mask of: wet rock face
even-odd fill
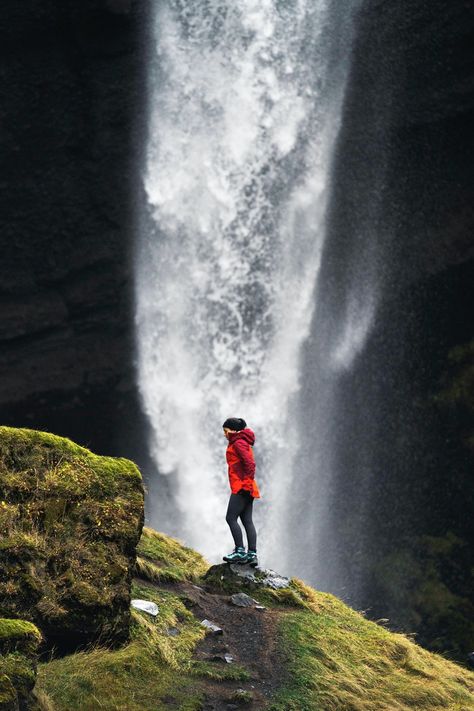
[[[144,512],[142,478],[135,465],[127,460],[99,457],[65,439],[40,432],[1,427],[0,432],[0,616],[22,618],[36,624],[43,634],[47,645],[70,651],[94,641],[118,644],[128,639],[130,616],[130,584],[136,558],[136,546],[141,534]]]
[[[81,403],[72,401],[85,393],[97,402],[104,390],[115,393],[115,406],[126,401],[131,385],[130,255],[133,232],[131,215],[136,147],[142,112],[142,59],[138,35],[146,4],[123,0],[68,0],[58,3],[29,0],[22,3],[6,0],[0,7],[2,134],[2,189],[0,193],[1,232],[0,317],[0,408],[3,422],[54,428],[54,409],[80,413]],[[94,441],[93,427],[82,440]]]

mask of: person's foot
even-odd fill
[[[223,556],[223,560],[230,563],[243,563],[247,562],[247,555],[245,551],[245,548],[241,547],[236,547],[233,552],[225,556]]]
[[[254,567],[258,566],[258,562],[257,555],[256,551],[249,550],[247,553],[245,562],[249,565]]]

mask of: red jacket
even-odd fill
[[[226,451],[226,458],[228,465],[228,469],[229,481],[232,493],[237,493],[242,489],[249,491],[254,498],[260,498],[260,494],[255,479],[255,462],[252,447],[255,441],[255,435],[251,429],[247,428],[229,435],[229,444]]]

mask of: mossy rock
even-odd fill
[[[126,459],[97,456],[67,439],[34,430],[0,427],[0,615],[26,619],[38,625],[49,644],[67,651],[97,641],[119,644],[128,639],[130,619],[130,586],[136,558],[136,548],[142,531],[144,518],[144,494],[141,476],[136,466]]]
[[[0,619],[0,654],[3,656],[10,653],[17,652],[25,654],[35,654],[41,639],[41,634],[35,625],[25,620],[13,619]]]
[[[27,621],[15,619],[0,619],[0,711],[14,711],[30,707],[31,693],[35,683],[37,666],[37,655],[38,647],[41,641],[41,633],[34,625]]]
[[[0,711],[18,711],[19,708],[17,691],[11,681],[8,675],[0,672]]]

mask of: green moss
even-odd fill
[[[279,640],[281,651],[286,657],[285,681],[270,707],[271,711],[311,711],[315,709],[337,711],[408,711],[412,709],[432,711],[437,708],[456,710],[473,708],[474,698],[472,691],[474,676],[456,665],[421,648],[402,635],[394,634],[367,620],[331,595],[322,593],[313,593],[307,601],[311,610],[291,613],[282,617],[279,629]]]
[[[38,629],[32,624],[24,620],[8,619],[0,619],[0,707],[14,709],[19,702],[22,708],[29,699],[31,691],[34,685],[36,676],[36,658],[38,646],[41,640],[41,635]]]
[[[168,580],[172,581],[185,580],[197,581],[209,568],[209,563],[198,553],[192,549],[185,546],[177,540],[146,527],[145,527],[136,551],[141,559],[138,563],[138,573],[148,579],[156,581],[161,580]]]
[[[41,640],[41,634],[36,626],[27,621],[15,619],[0,619],[0,653],[4,655],[11,652],[21,652],[29,654],[35,653]]]
[[[141,477],[137,467],[129,460],[98,456],[66,439],[33,430],[0,427],[0,525],[6,535],[0,536],[2,559],[0,566],[0,613],[7,617],[22,617],[34,622],[59,644],[63,638],[66,644],[81,644],[110,635],[119,643],[127,639],[129,622],[129,593],[131,573],[135,563],[135,551],[143,525],[144,507]]]
[[[158,711],[169,708],[169,698],[174,699],[175,708],[191,711],[201,709],[203,696],[198,671],[193,669],[192,656],[195,646],[205,636],[205,631],[191,612],[187,610],[179,596],[168,591],[160,590],[143,582],[133,584],[132,596],[154,601],[160,609],[156,621],[145,613],[133,610],[131,628],[131,641],[121,649],[113,650],[98,648],[72,655],[40,665],[37,687],[39,692],[51,699],[56,711],[95,711],[99,707],[107,710],[126,709],[130,711]],[[179,628],[179,634],[175,636],[167,634],[169,626]]]
[[[10,679],[9,676],[3,673],[0,673],[0,708],[13,709],[17,703],[18,696],[17,692]]]
[[[24,655],[16,652],[2,656],[1,660],[2,668],[2,672],[8,676],[17,690],[21,694],[26,695],[33,686],[35,681],[35,668],[31,660]]]

